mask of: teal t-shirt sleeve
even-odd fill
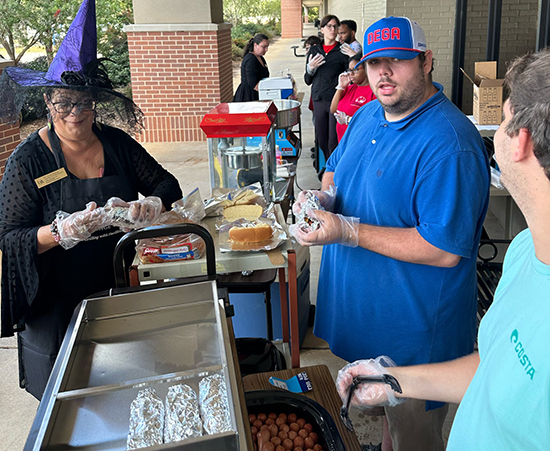
[[[461,150],[442,157],[429,166],[421,170],[417,178],[411,199],[411,213],[417,229],[421,236],[432,245],[447,252],[467,258],[472,257],[477,250],[471,247],[476,244],[475,236],[479,222],[484,220],[484,210],[487,204],[489,196],[489,175],[486,159],[481,155],[473,151]],[[480,197],[479,193],[487,193]],[[473,173],[478,175],[472,178]]]

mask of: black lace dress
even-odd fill
[[[122,235],[118,233],[103,233],[98,239],[80,243],[72,249],[65,250],[58,246],[38,255],[37,248],[37,232],[40,227],[52,222],[58,209],[69,213],[84,209],[87,202],[94,201],[103,206],[107,196],[117,195],[127,201],[136,200],[139,192],[145,196],[159,196],[167,209],[182,196],[178,181],[167,171],[135,140],[120,130],[105,126],[100,129],[94,126],[94,131],[103,144],[105,159],[105,171],[102,178],[81,180],[69,173],[69,177],[38,189],[35,180],[64,166],[64,158],[59,159],[44,143],[36,131],[19,145],[7,162],[4,176],[0,185],[0,248],[2,252],[1,307],[1,337],[8,337],[19,331],[20,385],[40,399],[74,309],[81,300],[92,294],[114,286],[112,258],[115,245]]]
[[[254,101],[259,99],[259,93],[253,88],[264,78],[269,77],[269,71],[265,59],[261,57],[263,65],[253,53],[247,53],[243,59],[241,66],[241,83],[237,89],[233,102],[241,102]]]

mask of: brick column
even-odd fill
[[[303,34],[302,11],[302,4],[301,0],[281,0],[281,38],[302,38]]]
[[[144,110],[146,130],[138,139],[147,142],[165,142],[202,141],[206,138],[199,125],[203,115],[221,102],[231,102],[233,93],[230,24],[183,24],[181,25],[135,25],[126,27],[128,38],[132,83],[133,100]]]
[[[20,130],[18,124],[12,125],[6,124],[0,121],[0,181],[2,178],[4,173],[6,161],[20,142]],[[13,62],[9,61],[2,61],[0,64],[0,76],[4,67],[13,65]]]

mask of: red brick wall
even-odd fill
[[[203,116],[220,102],[231,102],[233,94],[230,29],[214,31],[182,31],[128,32],[133,99],[142,109],[145,114],[145,131],[138,139],[145,142],[164,142],[205,141],[206,137],[199,126]]]
[[[281,0],[281,38],[302,38],[303,33],[302,16],[302,7],[301,0]]]
[[[4,173],[5,167],[6,162],[10,155],[20,142],[20,133],[19,124],[11,125],[5,124],[0,121],[0,181],[2,178]],[[2,68],[0,68],[0,76],[2,72]]]

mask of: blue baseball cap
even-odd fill
[[[409,60],[413,59],[421,53],[427,50],[425,35],[423,30],[417,22],[405,17],[392,17],[394,16],[381,19],[371,25],[366,31],[364,35],[364,46],[363,44],[364,56],[355,67],[370,59],[385,57]]]

